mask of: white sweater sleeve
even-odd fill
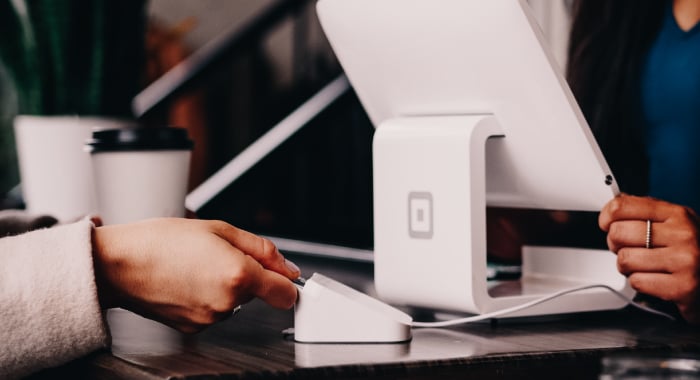
[[[17,236],[0,238],[0,378],[20,377],[41,369],[59,365],[108,345],[109,338],[97,296],[93,267],[91,241],[92,224],[86,220],[77,223],[35,231]]]

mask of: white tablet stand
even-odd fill
[[[388,119],[377,128],[373,144],[374,166],[374,208],[375,280],[378,293],[383,300],[396,304],[481,314],[515,306],[558,291],[587,284],[603,284],[628,295],[634,294],[624,277],[616,271],[615,255],[607,251],[567,248],[526,247],[523,252],[522,279],[491,284],[487,283],[486,260],[486,221],[487,189],[499,187],[486,172],[491,170],[498,171],[498,146],[506,139],[496,117],[489,115],[466,115],[462,116],[421,116]],[[592,289],[582,292],[572,293],[511,315],[525,316],[621,308],[627,303],[605,289]]]
[[[379,297],[390,303],[481,314],[515,306],[555,292],[589,284],[603,284],[631,295],[626,279],[616,271],[615,257],[611,252],[579,249],[526,247],[523,252],[522,279],[494,284],[486,280],[486,206],[579,211],[598,211],[619,192],[614,178],[561,71],[549,49],[526,0],[441,0],[437,6],[434,0],[318,0],[317,11],[322,26],[355,91],[376,128],[373,147],[375,280]],[[608,291],[595,289],[568,294],[511,316],[536,315],[619,308],[625,304]]]

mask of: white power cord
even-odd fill
[[[560,291],[516,306],[500,310],[493,312],[470,317],[461,318],[444,321],[430,322],[412,322],[410,326],[420,328],[434,328],[445,327],[474,322],[499,317],[526,309],[562,296],[567,294],[595,288],[604,288],[610,291],[631,305],[639,309],[649,313],[665,317],[672,320],[676,320],[673,316],[635,302],[630,298],[609,286],[601,284],[595,284],[593,285],[588,285],[566,289]]]

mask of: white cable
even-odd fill
[[[594,288],[604,288],[610,291],[631,305],[646,312],[662,316],[672,320],[676,320],[673,316],[657,310],[648,307],[635,302],[630,298],[609,286],[601,284],[595,284],[593,285],[587,285],[563,290],[534,300],[520,305],[488,313],[475,316],[435,322],[412,322],[411,326],[421,328],[430,328],[445,327],[474,322],[502,316],[529,308],[562,296],[571,293]]]

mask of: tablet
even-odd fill
[[[619,192],[616,182],[553,56],[548,50],[543,36],[525,0],[320,0],[317,5],[319,18],[330,43],[375,127],[379,127],[386,121],[397,117],[486,114],[495,115],[505,136],[487,145],[486,170],[487,205],[494,206],[566,210],[598,211]]]

